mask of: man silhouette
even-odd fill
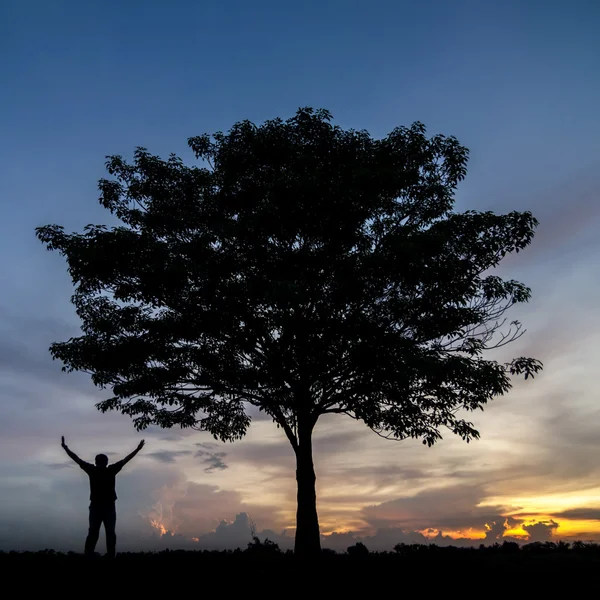
[[[116,541],[115,527],[116,523],[116,513],[115,502],[117,498],[115,486],[115,476],[142,448],[145,443],[143,439],[134,451],[118,462],[108,465],[108,456],[99,453],[95,458],[95,465],[85,462],[69,449],[65,442],[64,436],[62,436],[61,445],[68,455],[72,459],[89,475],[90,485],[89,528],[85,544],[85,554],[89,556],[93,555],[99,537],[100,527],[104,524],[106,538],[107,556],[111,558],[115,557]]]

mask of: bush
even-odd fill
[[[248,543],[248,547],[246,553],[262,555],[271,555],[282,554],[278,544],[266,538],[264,542],[261,542],[259,538],[255,536],[253,539],[253,541]]]
[[[357,542],[356,544],[347,548],[347,551],[350,556],[357,557],[369,555],[369,551],[365,545],[361,542]]]

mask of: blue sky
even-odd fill
[[[373,505],[388,515],[390,504],[430,493],[437,499],[459,484],[472,492],[463,502],[476,512],[455,531],[481,530],[480,504],[498,497],[497,514],[508,515],[510,498],[519,498],[521,508],[544,519],[570,509],[600,508],[600,493],[588,493],[595,468],[577,444],[583,427],[600,427],[595,384],[598,283],[600,150],[599,3],[592,1],[338,1],[292,3],[269,1],[54,1],[4,0],[0,5],[0,165],[0,290],[0,410],[5,438],[0,445],[0,494],[16,504],[3,529],[0,516],[0,545],[31,544],[18,525],[40,510],[36,503],[18,507],[20,494],[41,498],[48,510],[56,510],[61,501],[52,482],[82,490],[76,510],[85,522],[86,483],[74,469],[47,467],[64,459],[57,440],[69,428],[73,446],[107,439],[125,452],[138,438],[123,417],[101,415],[92,408],[100,393],[83,377],[62,375],[47,353],[48,344],[76,332],[77,323],[69,302],[71,285],[61,258],[46,252],[34,236],[35,226],[57,222],[72,230],[108,219],[96,202],[106,154],[130,155],[137,145],[163,156],[173,152],[192,160],[185,142],[189,136],[228,129],[236,120],[291,116],[300,105],[328,108],[340,126],[366,129],[380,137],[396,126],[422,120],[429,132],[454,135],[472,151],[468,175],[456,196],[459,209],[533,210],[542,225],[528,252],[506,261],[505,272],[533,287],[534,300],[520,315],[530,331],[520,343],[546,364],[546,372],[533,387],[516,386],[514,394],[483,418],[492,441],[481,441],[479,453],[446,440],[443,454],[405,444],[402,464],[427,474],[416,488],[399,473],[384,485],[398,461],[395,451],[351,424],[341,433],[337,425],[324,425],[322,466],[322,511],[328,532],[354,529],[373,536]],[[192,447],[208,440],[161,439],[159,431],[148,435],[148,450],[131,477],[146,478],[137,488],[124,474],[123,486],[133,515],[140,512],[135,490],[148,488],[151,507],[162,489],[176,489],[189,500],[193,485],[212,487],[234,498],[227,514],[204,498],[207,514],[188,528],[197,537],[250,506],[263,518],[258,527],[289,528],[292,505],[283,497],[255,492],[266,480],[244,475],[251,472],[275,477],[281,441],[269,423],[258,423],[251,439],[226,448],[228,468],[206,473]],[[534,463],[542,473],[516,489],[507,484],[491,485],[483,469],[468,479],[452,478],[443,457],[459,456],[464,468],[484,452],[498,465]],[[545,465],[558,446],[519,449],[521,424],[527,434],[545,441],[554,429],[573,446],[565,456],[590,468],[578,475]],[[355,434],[369,446],[363,480],[356,471],[344,471],[347,447]],[[570,501],[542,502],[558,482]],[[281,474],[289,493],[293,496],[293,470],[286,462]],[[154,435],[156,452],[176,452],[171,463],[150,454]],[[445,522],[432,505],[430,527],[440,529]],[[129,539],[145,535],[147,520],[142,519]],[[268,502],[284,508],[276,520]],[[171,488],[159,478],[158,465],[172,483]],[[411,528],[400,516],[392,523]],[[369,465],[382,464],[380,477]],[[446,479],[432,475],[445,467]],[[179,496],[170,509],[184,506]]]

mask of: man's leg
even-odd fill
[[[85,544],[85,555],[93,555],[97,543],[102,522],[102,513],[97,506],[90,504],[89,511],[89,529]]]
[[[107,555],[109,557],[114,558],[116,551],[116,535],[115,531],[116,523],[116,508],[114,503],[111,505],[107,506],[104,515],[104,524],[106,537]]]

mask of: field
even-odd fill
[[[572,591],[577,587],[595,583],[600,573],[600,550],[596,544],[531,544],[522,549],[511,543],[484,548],[461,548],[414,545],[397,547],[395,551],[381,553],[369,552],[358,544],[344,553],[324,552],[320,558],[310,561],[298,559],[290,552],[280,552],[275,545],[255,543],[243,550],[221,552],[211,551],[166,551],[154,553],[122,553],[112,560],[99,556],[90,558],[74,553],[60,553],[49,550],[38,552],[0,552],[0,571],[5,582],[10,574],[18,574],[30,591],[60,590],[71,592],[79,589],[91,592],[109,588],[117,597],[121,592],[152,595],[165,592],[229,597],[259,593],[267,596],[296,595],[291,592],[340,593],[363,596],[415,594],[429,598],[436,590],[467,596],[476,595],[495,596],[529,589],[533,592],[552,590],[554,594]]]

